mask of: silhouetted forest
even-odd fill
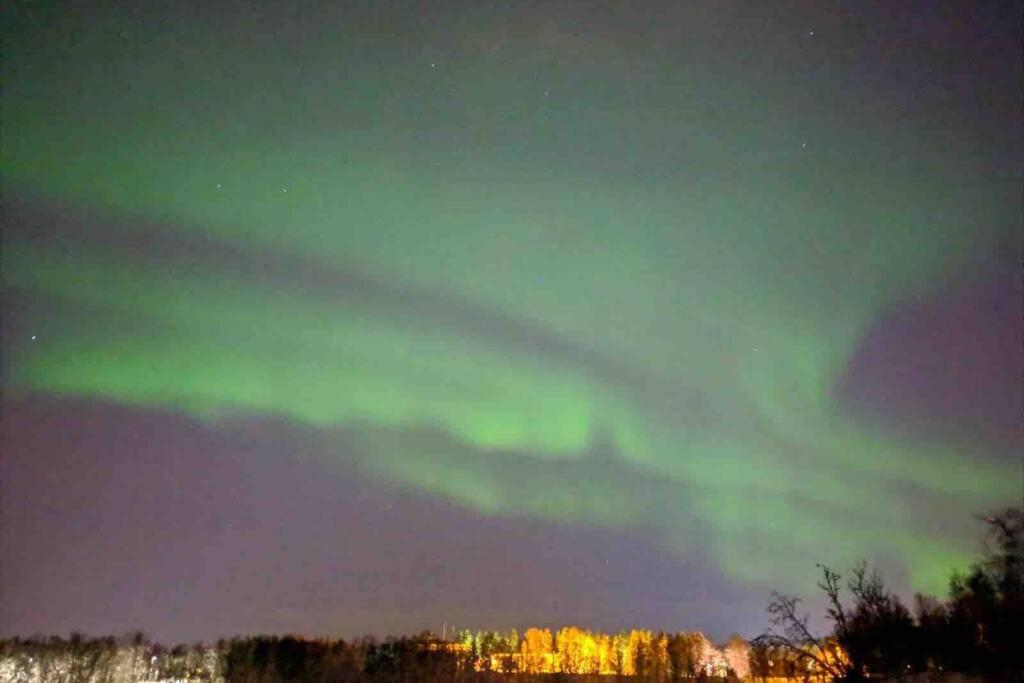
[[[978,676],[987,681],[1020,681],[1024,680],[1024,511],[1012,507],[982,518],[986,528],[987,553],[965,574],[954,574],[950,582],[950,593],[947,601],[917,594],[912,609],[887,590],[881,577],[863,564],[853,569],[845,587],[853,601],[844,601],[844,583],[839,573],[822,565],[819,587],[828,598],[828,617],[834,627],[828,636],[818,639],[809,632],[807,616],[798,612],[799,598],[775,593],[767,609],[776,628],[754,640],[751,655],[751,669],[759,674],[791,675],[803,669],[821,672],[836,680],[892,679],[913,674],[937,675],[947,671]],[[776,657],[780,652],[789,655],[784,661]]]

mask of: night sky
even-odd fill
[[[949,573],[977,556],[981,527],[972,515],[1020,500],[1022,435],[1020,11],[1016,3],[454,2],[227,2],[13,2],[3,9],[3,410],[0,422],[0,634],[144,629],[158,638],[187,641],[261,631],[340,635],[570,624],[607,629],[635,626],[757,635],[770,589],[811,593],[819,561],[844,569],[862,558],[878,565],[894,589],[944,594]]]

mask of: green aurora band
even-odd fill
[[[972,185],[972,152],[955,130],[923,126],[913,135],[845,116],[843,91],[805,95],[775,79],[670,69],[641,53],[602,59],[588,50],[566,58],[509,46],[465,60],[400,53],[354,29],[322,22],[318,37],[295,51],[257,41],[225,44],[215,30],[111,15],[72,40],[61,38],[61,20],[22,18],[5,58],[4,161],[7,197],[32,197],[145,231],[157,225],[178,235],[308,266],[325,277],[228,266],[213,259],[170,259],[84,237],[70,246],[15,235],[5,245],[5,286],[58,305],[34,311],[39,340],[11,343],[7,361],[10,390],[99,397],[127,404],[183,410],[212,423],[239,415],[282,417],[337,437],[339,457],[357,458],[376,475],[493,515],[525,515],[619,528],[654,528],[675,553],[709,552],[727,575],[742,582],[801,588],[816,559],[844,565],[863,557],[896,564],[916,590],[942,591],[950,569],[969,561],[976,547],[968,534],[938,534],[904,492],[958,517],[1012,500],[1020,484],[1004,458],[977,459],[977,445],[921,443],[849,416],[835,400],[835,386],[854,350],[880,313],[973,265],[996,239],[982,229],[1006,204],[1004,188]],[[610,441],[615,457],[595,461],[595,442]]]

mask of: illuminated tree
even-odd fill
[[[675,679],[696,677],[700,671],[700,649],[698,639],[693,635],[681,632],[668,637],[666,647],[669,662],[670,676]]]
[[[597,648],[598,672],[602,674],[616,673],[615,665],[614,642],[613,637],[603,633],[596,633],[595,638]]]
[[[669,674],[668,651],[667,652],[668,636],[660,631],[649,643],[648,669],[647,674],[659,680],[667,678]]]
[[[529,628],[524,634],[520,644],[524,667],[527,673],[549,673],[550,663],[554,652],[553,647],[553,638],[550,630],[546,629]]]
[[[629,650],[631,655],[632,671],[633,675],[645,676],[649,674],[651,656],[652,650],[651,646],[654,636],[651,631],[636,629],[632,629],[629,635]]]
[[[574,674],[582,673],[582,635],[579,629],[569,625],[558,630],[555,635],[555,647],[558,657],[558,668],[560,672]]]
[[[478,631],[475,640],[474,655],[480,670],[488,672],[491,668],[492,656],[498,653],[501,648],[501,638],[499,634],[493,631],[483,632]]]
[[[558,652],[560,668],[563,673],[580,674],[593,674],[600,672],[600,660],[597,641],[593,634],[588,631],[580,629],[574,626],[569,626],[559,630],[556,635],[556,648]]]
[[[733,634],[728,641],[723,652],[729,667],[736,677],[743,679],[750,677],[750,646],[744,639],[737,634]]]
[[[499,657],[500,664],[499,669],[502,673],[515,673],[518,669],[518,663],[515,654],[519,652],[519,636],[516,630],[512,629],[504,639],[501,644],[501,654]]]
[[[632,658],[629,646],[629,635],[623,631],[621,631],[610,637],[608,658],[610,671],[617,675],[630,675],[632,672]]]

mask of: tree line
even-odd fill
[[[747,644],[736,635],[722,652],[700,633],[666,633],[637,629],[608,635],[571,626],[556,630],[529,628],[520,638],[517,632],[460,632],[456,640],[445,640],[427,632],[411,637],[343,639],[312,639],[289,636],[258,636],[223,639],[211,647],[200,644],[167,648],[149,642],[141,633],[121,638],[54,637],[18,638],[0,641],[0,680],[41,681],[60,683],[116,683],[131,681],[200,681],[236,683],[363,681],[487,681],[514,675],[522,681],[607,674],[651,680],[707,679],[736,679],[746,674]]]
[[[861,563],[846,577],[822,565],[820,587],[827,599],[831,631],[823,636],[812,635],[798,597],[774,593],[767,609],[774,628],[748,643],[736,635],[721,649],[699,632],[668,633],[637,629],[610,634],[569,626],[556,630],[532,627],[524,632],[460,631],[453,641],[426,632],[407,638],[311,639],[288,636],[256,636],[221,640],[211,647],[198,644],[167,649],[138,633],[121,638],[52,637],[16,638],[0,641],[0,680],[66,683],[126,683],[130,681],[201,681],[235,683],[362,681],[488,681],[513,674],[522,681],[606,675],[648,680],[826,679],[849,681],[892,679],[919,673],[934,679],[952,671],[992,681],[1024,681],[1024,560],[1024,512],[1011,508],[984,517],[989,549],[966,573],[952,575],[947,600],[917,595],[911,609],[886,588],[881,576]]]

